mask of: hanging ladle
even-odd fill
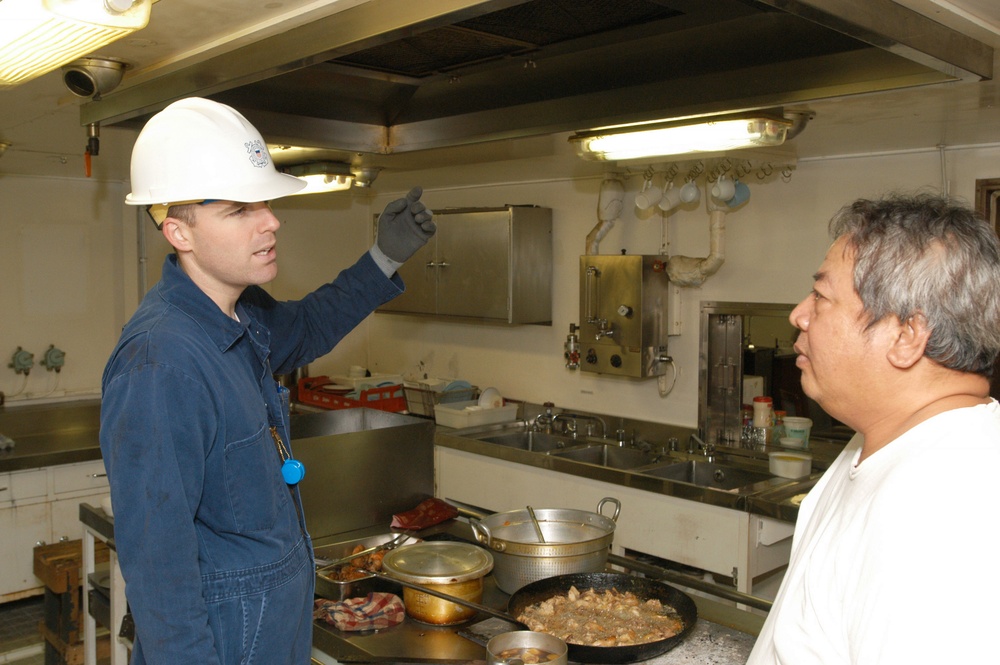
[[[538,521],[535,515],[533,508],[529,505],[527,507],[527,511],[530,517],[537,535],[539,542],[544,544],[546,542],[541,529]]]

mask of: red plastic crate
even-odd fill
[[[298,385],[298,400],[303,403],[329,409],[342,409],[363,407],[392,412],[403,412],[407,410],[407,403],[402,384],[376,387],[361,391],[356,399],[345,396],[341,390],[331,390],[330,386],[336,385],[328,376],[302,377]]]

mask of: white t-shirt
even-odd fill
[[[747,665],[798,665],[823,664],[888,665],[1000,663],[1000,403],[984,405],[948,411],[921,423],[856,466],[863,440],[856,435],[801,504],[786,576]]]

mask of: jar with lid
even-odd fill
[[[773,435],[772,431],[773,423],[773,401],[771,397],[767,396],[758,396],[753,398],[753,443],[757,446],[764,446],[772,442]]]

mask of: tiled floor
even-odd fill
[[[42,639],[38,627],[43,618],[43,598],[39,596],[0,605],[0,663],[7,665],[44,665],[44,654],[41,649]],[[22,658],[17,654],[32,654]]]

